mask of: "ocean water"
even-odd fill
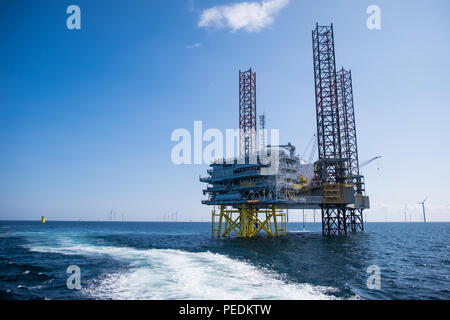
[[[0,222],[0,299],[450,299],[450,223],[367,223],[365,232],[352,234],[347,237],[325,238],[320,235],[320,224],[306,224],[306,232],[302,232],[302,224],[290,223],[288,236],[274,239],[263,236],[256,239],[212,239],[210,223],[59,222],[49,221],[45,225],[38,222]],[[69,265],[78,265],[81,271],[81,290],[68,290],[66,283],[69,274],[65,272]],[[372,290],[367,287],[367,267],[377,265],[381,271],[381,290]]]

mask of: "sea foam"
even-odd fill
[[[169,249],[150,249],[142,250],[126,247],[102,246],[94,246],[83,244],[74,244],[69,246],[53,247],[34,247],[29,249],[33,251],[58,253],[68,255],[107,255],[129,264],[129,268],[120,272],[108,273],[84,286],[82,292],[91,298],[100,299],[158,299],[210,299],[214,300],[223,299],[306,299],[310,300],[319,299],[337,299],[331,293],[337,290],[332,288],[289,282],[273,271],[255,266],[248,262],[236,259],[220,254],[208,252],[191,252]]]

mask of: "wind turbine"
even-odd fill
[[[428,196],[421,202],[417,202],[417,203],[422,205],[423,211],[424,223],[426,223],[426,218],[425,207],[425,203],[428,198]]]
[[[303,231],[305,231],[305,211],[303,208]]]

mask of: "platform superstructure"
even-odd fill
[[[212,236],[223,237],[234,235],[251,238],[264,231],[271,236],[285,235],[287,231],[286,209],[320,209],[322,214],[322,229],[324,235],[345,235],[351,231],[364,230],[363,219],[363,210],[369,208],[369,198],[365,195],[364,178],[359,172],[359,164],[351,71],[342,68],[336,72],[333,26],[317,26],[312,33],[315,88],[317,141],[318,160],[313,163],[305,161],[295,154],[296,148],[290,143],[283,145],[266,145],[264,135],[260,133],[259,151],[257,138],[256,87],[256,73],[251,69],[239,73],[239,102],[240,156],[232,159],[219,159],[211,164],[206,176],[199,179],[207,185],[202,193],[208,198],[201,203],[215,207],[212,213]],[[263,115],[260,128],[264,130],[266,119]]]

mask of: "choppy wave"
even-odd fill
[[[351,234],[347,237],[321,238],[319,224],[306,224],[306,228],[314,233],[289,232],[287,237],[272,239],[262,237],[257,240],[232,239],[221,241],[211,239],[209,224],[141,223],[94,223],[52,222],[44,225],[39,222],[0,222],[0,298],[1,299],[201,299],[442,299],[449,299],[449,223],[416,224],[412,223],[367,224],[366,232]],[[367,286],[367,267],[374,264],[380,266],[382,273],[382,290],[370,290]],[[68,290],[66,268],[73,264],[80,265],[82,290]],[[288,230],[301,230],[302,224],[291,223]]]
[[[69,255],[108,255],[116,259],[128,262],[131,267],[121,272],[106,274],[100,279],[95,280],[82,289],[83,293],[92,298],[102,299],[239,299],[336,299],[332,294],[336,289],[330,288],[289,282],[270,270],[259,268],[245,261],[236,260],[224,255],[207,252],[191,252],[169,249],[154,249],[140,250],[124,247],[100,246],[78,245],[63,247],[34,247],[29,249],[33,251],[58,253]]]

